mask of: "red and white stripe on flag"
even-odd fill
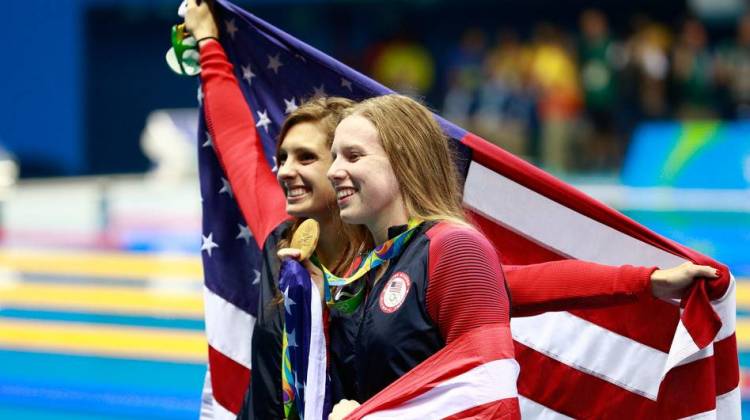
[[[513,345],[509,332],[509,326],[498,325],[478,328],[466,333],[400,378],[347,416],[348,420],[362,419],[373,420],[423,418],[435,419],[454,418],[505,418],[512,419],[521,418],[516,386],[519,367],[513,356]]]
[[[210,391],[212,395],[212,409],[210,418],[220,420],[235,419],[241,409],[245,391],[249,382],[251,371],[251,344],[250,337],[255,324],[255,318],[251,315],[204,287],[204,304],[210,373]]]
[[[528,418],[603,417],[636,418],[677,418],[704,415],[721,418],[740,418],[739,372],[735,334],[735,311],[734,280],[723,266],[695,252],[663,238],[624,216],[486,142],[469,134],[464,140],[474,153],[464,188],[464,202],[477,223],[496,246],[504,264],[526,264],[571,258],[613,265],[633,265],[671,267],[688,260],[722,268],[723,277],[708,284],[698,283],[681,306],[655,299],[644,299],[637,303],[608,308],[549,313],[533,317],[513,319],[511,323],[518,361],[521,367],[518,387],[522,413]]]

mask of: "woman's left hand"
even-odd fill
[[[711,279],[720,277],[717,269],[709,266],[698,265],[687,262],[669,269],[659,269],[653,272],[651,276],[651,286],[653,295],[658,298],[667,299],[677,299],[681,298],[685,290],[692,284],[694,280],[701,277]]]
[[[330,420],[342,420],[348,415],[361,405],[356,401],[343,399],[345,400],[341,400],[334,406],[332,411],[328,418]]]
[[[196,0],[188,0],[185,15],[185,24],[188,31],[198,40],[208,38],[214,38],[219,36],[219,31],[215,20],[209,6],[208,2],[204,1],[199,4]]]

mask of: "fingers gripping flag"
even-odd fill
[[[735,333],[734,280],[726,268],[704,256],[660,236],[527,163],[436,115],[457,153],[457,165],[464,175],[464,202],[468,212],[494,244],[504,264],[526,264],[565,259],[578,259],[613,265],[672,266],[687,261],[722,267],[722,277],[709,283],[697,282],[680,305],[653,299],[606,309],[559,312],[512,320],[515,356],[520,365],[518,392],[522,414],[531,417],[686,417],[701,414],[723,418],[739,418],[739,377]],[[241,237],[244,224],[201,120],[199,159],[204,213],[203,254],[206,282],[206,322],[215,412],[230,417],[239,410],[250,375],[250,334],[257,309],[257,267],[260,262],[257,246]],[[306,99],[316,95],[343,96],[357,100],[393,92],[381,85],[226,1],[218,0],[216,11],[222,32],[221,41],[234,66],[237,79],[256,120],[255,125],[271,167],[275,168],[273,149],[282,119]],[[437,396],[428,392],[431,386],[409,388],[408,384],[429,380],[420,366],[364,405],[361,411],[373,416],[380,410],[396,410],[418,397],[413,389],[422,390],[423,400]],[[464,386],[477,386],[466,380]]]

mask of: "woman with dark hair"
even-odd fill
[[[263,255],[259,295],[258,315],[252,334],[252,376],[241,416],[251,418],[284,418],[281,376],[283,311],[282,298],[278,285],[280,261],[276,255],[278,249],[288,246],[292,235],[301,220],[312,218],[320,224],[320,235],[315,252],[318,259],[335,273],[343,274],[357,256],[360,248],[370,248],[369,236],[363,228],[341,223],[335,203],[335,193],[325,174],[332,160],[330,150],[334,132],[344,110],[354,103],[346,98],[318,98],[301,105],[287,117],[281,129],[276,152],[278,171],[275,178],[264,158],[262,144],[255,131],[253,115],[245,102],[230,64],[218,39],[218,30],[207,4],[197,5],[190,0],[186,15],[186,25],[199,43],[205,117],[217,154],[230,182],[247,224]]]

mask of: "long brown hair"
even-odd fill
[[[403,95],[392,94],[368,99],[348,109],[346,115],[359,115],[370,121],[376,128],[383,147],[387,154],[395,175],[399,182],[404,202],[409,216],[423,220],[448,220],[469,226],[462,205],[462,197],[458,172],[454,164],[453,153],[444,133],[432,114],[426,107],[415,100]]]
[[[331,148],[336,127],[343,117],[345,111],[353,106],[355,102],[347,98],[335,97],[318,97],[310,100],[300,106],[288,116],[282,125],[276,149],[277,159],[282,144],[287,133],[297,124],[307,122],[315,123],[326,136],[326,147]],[[361,250],[371,249],[373,243],[371,235],[367,229],[363,226],[344,224],[339,217],[337,203],[329,203],[331,212],[335,214],[334,221],[337,225],[346,246],[340,257],[327,268],[336,275],[343,275],[348,269]],[[278,247],[283,248],[289,246],[292,234],[303,220],[297,218],[287,233],[279,242]]]

